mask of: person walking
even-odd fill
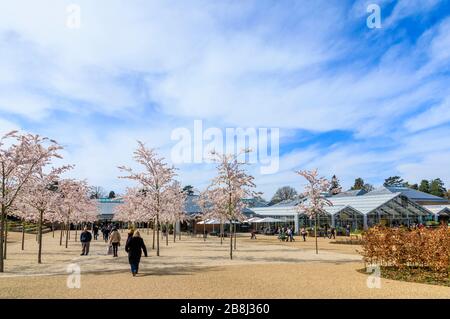
[[[306,237],[307,233],[305,228],[303,226],[301,230],[301,234],[303,238],[304,243],[306,241]]]
[[[328,223],[325,223],[324,230],[324,238],[327,238],[328,236],[328,231],[329,227]]]
[[[294,231],[291,227],[290,229],[289,238],[290,242],[295,241],[294,236]]]
[[[335,227],[331,227],[330,231],[330,235],[329,239],[331,239],[332,236],[334,240],[335,238],[336,240],[336,229]]]
[[[347,224],[346,227],[346,236],[349,237],[350,235],[351,229],[350,224]]]
[[[131,270],[133,277],[138,273],[140,260],[143,252],[145,257],[147,257],[147,250],[143,240],[140,235],[140,231],[134,231],[132,236],[125,246],[125,250],[128,254],[128,258]]]
[[[108,243],[109,237],[110,230],[109,227],[105,225],[102,229],[103,237],[103,238],[106,244],[107,241]]]
[[[131,238],[132,238],[135,231],[134,228],[130,227],[132,228],[129,228],[127,236],[126,245],[127,245]]]
[[[99,227],[98,226],[94,224],[93,227],[94,240],[97,240],[98,238]]]
[[[105,228],[104,224],[101,224],[100,229],[101,234],[102,232],[103,239],[106,243],[105,236]]]
[[[118,257],[118,248],[120,245],[121,237],[119,231],[118,232],[117,228],[113,228],[111,233],[109,237],[109,243],[112,247],[113,253],[113,257]]]
[[[81,256],[86,255],[88,255],[89,251],[90,243],[92,239],[92,235],[91,234],[87,229],[85,226],[83,231],[80,235],[80,241],[82,245],[82,251]]]

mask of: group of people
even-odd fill
[[[282,228],[278,228],[277,233],[279,234],[278,237],[280,240],[288,242],[288,241],[290,242],[295,241],[294,236],[294,230],[290,227],[280,227]]]
[[[278,239],[285,241],[291,241],[289,242],[295,241],[294,234],[296,233],[292,227],[279,227],[275,229],[274,233],[278,235]],[[336,239],[336,227],[330,227],[329,225],[325,225],[324,228],[323,237]],[[302,227],[299,233],[302,237],[305,242],[307,237],[308,233],[305,227]],[[251,229],[251,239],[256,239],[257,230]],[[350,232],[351,228],[348,224],[346,227],[346,232],[347,236],[350,236]]]
[[[129,228],[128,234],[125,246],[125,250],[127,253],[132,275],[136,276],[138,272],[140,260],[143,252],[145,257],[148,257],[147,249],[139,231],[133,228]],[[106,242],[108,243],[107,250],[107,254],[113,254],[113,257],[118,257],[118,248],[121,242],[121,236],[118,227],[112,226],[110,231],[108,231]],[[82,247],[82,251],[81,256],[87,256],[89,253],[90,243],[92,240],[92,235],[86,226],[80,236],[80,240]],[[93,228],[94,238],[96,239],[96,228],[95,224]],[[98,235],[98,226],[97,228],[97,237]],[[104,233],[102,227],[102,232]]]
[[[101,231],[103,236],[103,240],[106,242],[104,243],[108,242],[111,233],[112,233],[114,227],[116,227],[112,224],[101,224],[100,226],[96,224],[95,223],[92,227],[93,239],[98,241],[99,231]]]

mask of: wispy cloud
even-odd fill
[[[68,29],[65,24],[67,17],[66,6],[74,1],[18,1],[0,3],[0,127],[5,128],[19,127],[58,138],[67,148],[66,160],[77,164],[76,175],[107,188],[124,188],[123,181],[117,181],[116,165],[129,163],[136,139],[141,139],[157,147],[168,157],[173,143],[170,139],[171,130],[181,126],[191,128],[194,119],[203,119],[211,127],[280,127],[283,140],[280,173],[263,177],[254,169],[260,189],[269,197],[276,187],[297,182],[293,169],[304,167],[319,167],[324,175],[336,174],[349,186],[353,179],[360,176],[373,183],[380,183],[387,175],[400,174],[413,181],[425,177],[441,176],[446,183],[450,183],[447,170],[450,146],[442,137],[450,134],[449,102],[450,22],[446,3],[439,1],[379,1],[382,10],[383,28],[372,30],[366,27],[367,1],[301,1],[178,1],[129,1],[126,6],[120,1],[75,1],[81,7],[81,29]],[[185,184],[203,185],[212,173],[213,167],[197,164],[182,166],[180,177]]]

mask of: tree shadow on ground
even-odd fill
[[[174,276],[187,275],[191,275],[195,273],[214,271],[218,271],[220,267],[188,266],[164,267],[149,268],[140,266],[141,269],[136,277],[159,276],[169,276],[176,275]],[[130,269],[117,269],[115,270],[104,270],[92,271],[84,272],[84,274],[94,275],[117,274],[131,274]]]
[[[310,258],[306,259],[296,258],[271,258],[261,257],[241,256],[236,256],[236,260],[243,261],[258,263],[301,263],[316,262],[334,264],[338,265],[342,264],[358,262],[358,260],[349,259],[335,260],[326,260],[318,258]]]

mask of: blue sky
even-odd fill
[[[171,132],[178,127],[192,129],[194,120],[203,120],[206,127],[263,127],[280,129],[280,168],[277,174],[261,175],[256,164],[250,169],[266,198],[270,198],[277,187],[290,184],[300,190],[304,183],[292,172],[296,169],[317,167],[324,176],[338,175],[344,187],[349,187],[357,176],[377,186],[389,175],[400,175],[410,182],[439,177],[450,187],[450,1],[425,0],[393,1],[126,1],[69,1],[53,0],[25,1],[17,0],[0,3],[0,132],[16,128],[55,138],[66,147],[64,161],[77,165],[72,175],[108,189],[123,190],[127,182],[116,178],[119,173],[116,167],[123,164],[132,165],[131,154],[138,139],[158,148],[170,161],[170,151],[175,142],[170,139]],[[206,164],[185,164],[180,166],[180,179],[183,184],[193,184],[201,190],[214,174],[214,167]],[[381,29],[368,29],[366,6],[372,2],[381,6]],[[76,3],[81,9],[81,29],[71,29],[66,26],[67,4]]]

